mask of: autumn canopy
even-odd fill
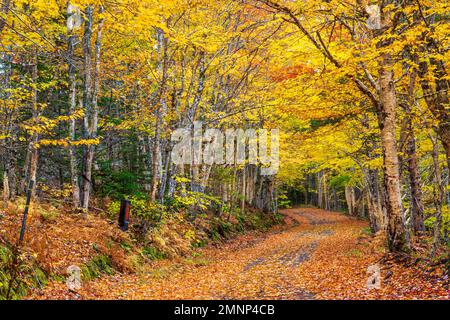
[[[25,196],[30,192],[36,214],[52,212],[74,215],[87,219],[93,215],[115,220],[123,198],[131,201],[133,218],[130,237],[140,245],[152,247],[146,254],[161,258],[178,255],[177,246],[201,247],[210,239],[223,237],[230,231],[242,231],[263,221],[265,229],[279,222],[279,209],[304,205],[347,214],[352,218],[366,220],[372,234],[380,237],[388,252],[408,255],[416,252],[418,240],[426,242],[426,256],[438,260],[448,255],[448,230],[450,226],[450,116],[449,93],[450,3],[445,0],[368,1],[364,0],[35,0],[0,0],[0,187],[5,215],[22,213]],[[193,135],[191,147],[203,152],[209,143],[227,144],[218,136],[195,143],[195,124],[201,122],[204,130],[213,129],[223,133],[240,129],[253,137],[256,146],[266,142],[268,154],[278,151],[276,170],[268,175],[261,146],[252,163],[251,137],[243,162],[234,155],[222,163],[196,162],[194,151],[183,164],[174,161],[175,134],[184,128],[179,138]],[[166,240],[170,232],[181,235],[179,242]],[[152,246],[162,241],[161,250],[155,252]],[[32,190],[27,190],[30,181],[36,182]]]

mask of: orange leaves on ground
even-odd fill
[[[177,258],[154,263],[141,274],[126,275],[118,274],[87,283],[77,294],[68,292],[63,283],[54,283],[38,298],[103,299],[449,299],[449,293],[444,280],[436,275],[432,277],[420,266],[408,267],[387,257],[384,252],[382,240],[378,237],[373,238],[362,232],[367,226],[366,222],[335,213],[310,208],[284,210],[286,225],[275,228],[268,234],[247,234],[218,247],[205,248],[196,252],[192,258]],[[380,289],[369,290],[366,283],[368,278],[367,267],[377,263],[381,266],[382,285]]]

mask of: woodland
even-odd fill
[[[445,299],[449,299],[450,255],[450,2],[443,0],[0,0],[0,299]],[[175,164],[173,160],[173,133],[180,128],[192,129],[199,120],[205,129],[244,129],[260,133],[263,129],[279,131],[279,170],[274,174],[264,175],[265,162]],[[119,230],[117,220],[124,198],[131,203],[129,230]],[[381,288],[367,288],[368,267],[377,263],[381,268]],[[82,287],[67,289],[68,266],[80,266]]]

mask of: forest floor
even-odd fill
[[[420,259],[396,259],[385,254],[382,238],[370,236],[366,222],[337,213],[310,208],[283,209],[286,224],[275,227],[265,234],[248,233],[218,246],[198,249],[191,258],[159,261],[148,270],[135,274],[116,274],[87,282],[77,293],[69,292],[64,282],[52,281],[43,291],[35,292],[27,298],[34,299],[449,299],[448,281],[441,268],[434,268],[431,272]],[[381,289],[367,289],[367,268],[377,263],[381,269]]]

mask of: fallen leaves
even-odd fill
[[[444,278],[428,276],[425,269],[417,265],[406,267],[404,263],[386,257],[382,247],[383,241],[378,238],[361,237],[363,229],[367,227],[367,223],[335,213],[313,208],[283,210],[288,222],[283,228],[275,228],[268,234],[246,234],[219,247],[211,247],[199,250],[195,254],[196,258],[186,259],[181,258],[157,262],[142,274],[118,274],[86,283],[77,295],[68,292],[63,283],[54,282],[40,295],[35,295],[30,298],[43,299],[51,298],[56,299],[449,299],[448,284]],[[381,265],[382,288],[369,290],[367,286],[367,267],[377,263]]]

